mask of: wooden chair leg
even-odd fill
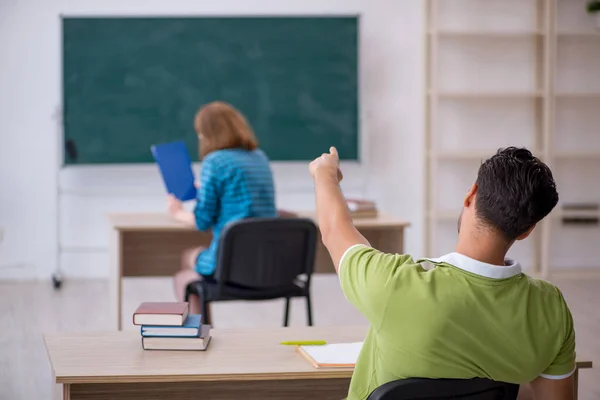
[[[288,327],[289,319],[290,298],[286,297],[285,309],[284,314],[284,321],[283,325],[284,327]]]
[[[306,301],[307,317],[308,326],[313,326],[312,315],[312,309],[311,304],[310,293],[307,293],[306,297]]]

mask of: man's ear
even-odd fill
[[[531,233],[534,229],[536,225],[534,224],[532,227],[527,230],[527,231],[516,238],[517,241],[523,240],[527,238]]]
[[[469,190],[466,195],[463,202],[463,206],[465,207],[469,207],[474,200],[477,190],[477,185],[478,184],[474,183]]]

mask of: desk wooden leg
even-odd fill
[[[62,400],[71,400],[70,392],[71,386],[70,388],[70,384],[63,384],[62,387],[63,393]]]
[[[115,321],[117,331],[122,329],[122,292],[123,242],[122,232],[113,229],[110,238],[110,261],[109,284],[109,296],[111,321]]]
[[[573,374],[574,392],[574,400],[577,400],[578,398],[578,372],[579,368],[576,368],[574,374]]]

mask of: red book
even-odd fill
[[[133,315],[133,325],[174,326],[183,326],[189,312],[188,302],[143,302],[138,308]]]

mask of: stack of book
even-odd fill
[[[347,204],[353,218],[373,218],[377,217],[378,213],[376,205],[373,201],[354,199],[346,199]]]
[[[206,350],[211,340],[210,331],[210,325],[202,325],[200,314],[189,314],[189,308],[188,303],[154,302],[147,302],[141,304],[133,315],[133,324],[141,327],[142,346],[144,350]]]

